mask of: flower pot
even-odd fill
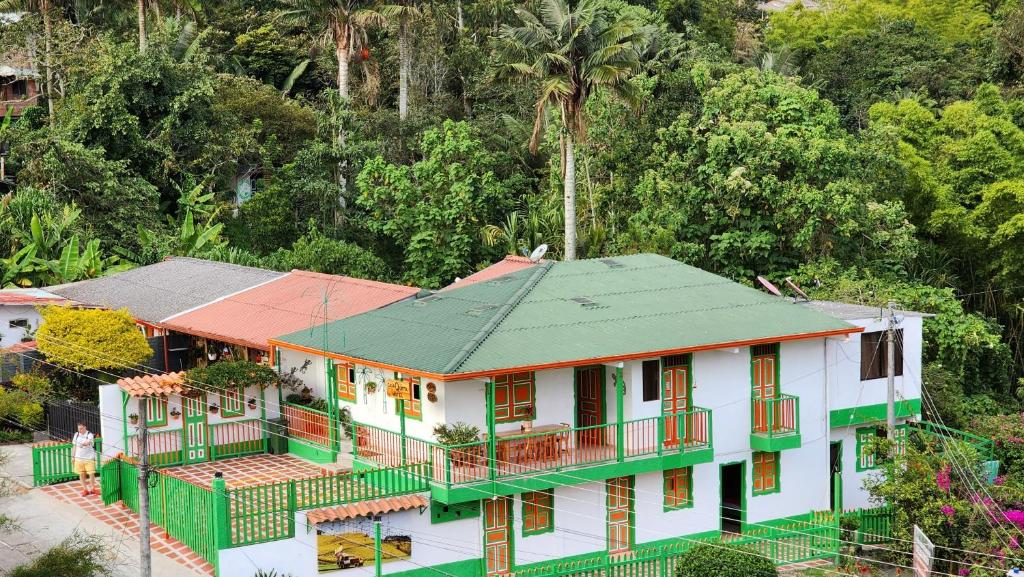
[[[135,416],[133,417],[129,417],[129,420],[130,424],[134,425],[138,424],[139,420],[139,417]]]

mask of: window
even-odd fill
[[[238,387],[223,390],[220,395],[221,415],[224,417],[235,417],[243,415],[245,411],[244,406],[244,395],[245,389],[243,385]]]
[[[671,469],[663,471],[664,481],[664,507],[665,511],[686,508],[693,506],[692,495],[692,467],[684,467],[686,468]]]
[[[643,401],[655,401],[659,400],[660,380],[660,368],[659,361],[654,360],[644,361],[642,365],[643,377]]]
[[[404,402],[404,416],[418,420],[422,420],[422,409],[421,386],[419,377],[412,377],[412,399]],[[395,401],[397,413],[400,400],[396,399]]]
[[[554,531],[553,514],[553,488],[541,491],[522,493],[523,511],[523,526],[522,531],[524,536],[533,535]]]
[[[166,398],[154,397],[146,397],[145,400],[147,409],[146,420],[147,427],[157,427],[167,425],[167,402]]]
[[[757,495],[778,492],[780,488],[779,485],[779,452],[754,452],[752,456],[753,464],[753,494]]]
[[[338,363],[334,365],[335,377],[337,384],[337,392],[339,399],[354,402],[356,401],[356,377],[354,364],[348,363]]]
[[[856,471],[863,471],[877,468],[884,457],[877,452],[877,439],[887,438],[886,427],[882,426],[861,427],[856,431],[857,439],[857,456]],[[894,433],[895,451],[897,455],[905,454],[909,428],[907,424],[897,425]]]
[[[28,86],[28,81],[25,79],[17,79],[11,85],[11,94],[14,99],[23,99],[29,97]]]
[[[501,423],[533,419],[535,412],[535,385],[533,372],[522,372],[495,376],[494,386],[494,400],[495,422]]]
[[[861,381],[887,377],[887,339],[885,330],[875,332],[861,334]],[[903,375],[903,334],[902,329],[896,329],[895,356],[895,376]]]
[[[9,323],[9,328],[29,328],[29,319],[12,319]]]

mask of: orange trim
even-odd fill
[[[273,348],[276,347],[308,353],[367,366],[397,371],[404,374],[445,381],[453,381],[484,377],[492,377],[496,375],[511,372],[532,371],[644,359],[654,357],[771,343],[846,335],[863,332],[865,327],[851,327],[845,329],[743,340],[692,347],[668,349],[574,360],[526,366],[497,368],[491,370],[462,373],[442,374],[420,371],[409,368],[316,349],[272,339],[267,342],[271,348],[271,363],[275,362]]]

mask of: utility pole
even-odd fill
[[[887,363],[887,438],[891,441],[895,441],[895,368],[895,303],[892,301],[888,301],[888,325],[886,333]]]
[[[149,494],[148,433],[147,420],[148,398],[139,396],[139,431],[138,435],[139,447],[138,491],[139,495],[139,527],[140,549],[140,577],[151,577],[150,522],[149,515],[150,505]]]

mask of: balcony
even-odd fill
[[[755,397],[751,399],[751,419],[752,425],[750,437],[750,446],[753,451],[773,452],[801,447],[801,438],[799,426],[799,398],[792,395],[781,395],[775,398],[763,399]]]
[[[499,433],[493,443],[484,436],[479,441],[462,445],[449,446],[410,437],[403,438],[399,433],[356,422],[353,450],[357,459],[387,466],[397,466],[415,463],[430,463],[433,498],[449,503],[481,498],[482,485],[495,494],[511,494],[561,485],[585,483],[614,476],[689,466],[713,461],[711,410],[695,408],[689,412],[624,422],[585,427],[574,427],[564,424],[545,425],[530,432]]]

